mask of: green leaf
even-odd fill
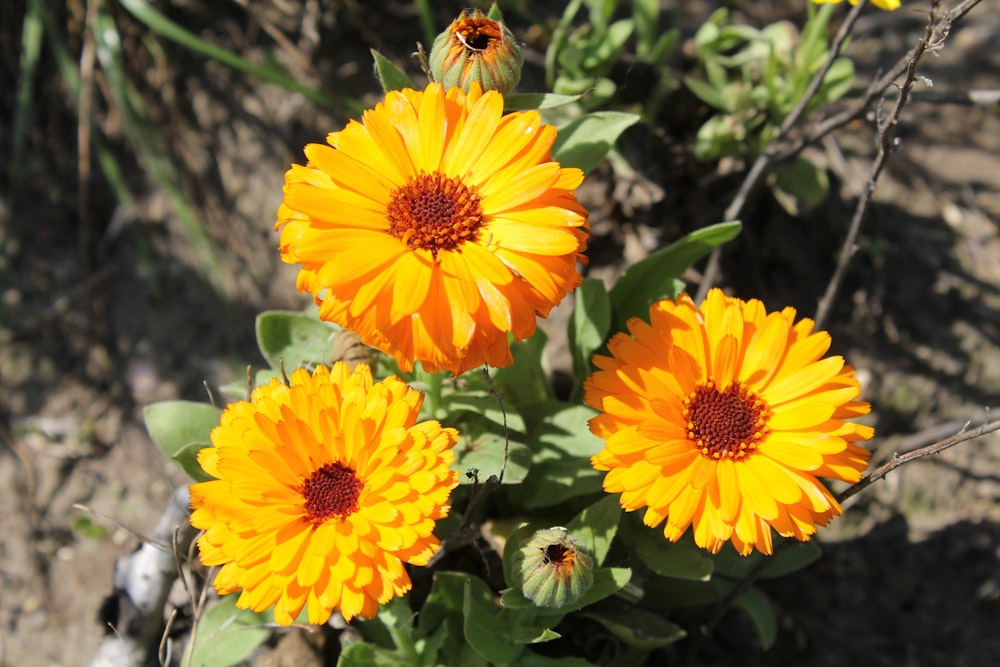
[[[376,74],[381,85],[384,91],[387,92],[409,88],[416,89],[417,87],[406,73],[375,49],[369,49],[374,60]]]
[[[820,558],[823,550],[815,540],[806,542],[794,541],[791,545],[785,546],[771,558],[769,563],[764,567],[760,574],[760,579],[778,578],[805,568]]]
[[[500,410],[495,397],[490,395],[453,394],[445,397],[444,404],[447,413],[442,422],[459,430],[461,438],[455,449],[457,459],[453,467],[460,472],[460,483],[467,484],[473,482],[464,473],[473,468],[478,469],[480,482],[485,481],[488,477],[499,473],[503,464],[505,439],[504,422],[504,413]],[[508,458],[503,480],[503,484],[518,484],[524,480],[531,464],[531,450],[525,446],[526,431],[524,421],[515,408],[505,402],[504,407],[506,414],[506,435],[509,439]]]
[[[221,410],[205,403],[186,401],[163,401],[146,406],[143,411],[146,426],[151,438],[166,458],[173,459],[176,454],[191,444],[210,442],[210,433],[219,423]]]
[[[183,447],[174,454],[171,458],[176,463],[196,482],[202,482],[214,479],[203,470],[197,459],[197,455],[200,450],[211,445],[207,442],[194,442]]]
[[[340,653],[337,663],[337,667],[408,667],[409,664],[396,652],[361,641],[356,641],[347,644]]]
[[[527,436],[527,446],[533,453],[530,472],[518,490],[515,500],[526,508],[551,507],[571,498],[599,492],[604,474],[590,466],[590,457],[602,449],[604,442],[592,434],[587,426],[588,420],[598,413],[585,405],[552,401],[522,407]]]
[[[696,545],[689,531],[677,542],[671,542],[664,537],[661,530],[641,526],[636,529],[634,538],[636,553],[640,559],[654,572],[660,575],[680,579],[706,581],[710,579],[714,569],[714,561],[711,555]]]
[[[587,173],[597,166],[625,130],[639,120],[639,115],[613,111],[598,111],[574,120],[558,129],[558,135],[553,146],[553,159],[557,161],[564,167],[577,167]]]
[[[739,580],[745,579],[755,572],[757,577],[761,579],[777,578],[798,571],[816,561],[822,554],[821,548],[815,541],[801,542],[794,540],[783,540],[773,556],[768,556],[755,552],[747,556],[742,556],[728,544],[714,557],[716,572],[732,579]]]
[[[568,328],[569,345],[572,354],[574,375],[579,385],[592,371],[591,358],[596,350],[602,347],[607,339],[611,323],[611,302],[603,281],[593,278],[585,278],[575,293],[575,304]]]
[[[465,582],[469,575],[456,572],[435,572],[432,589],[417,619],[419,629],[422,634],[429,635],[444,626],[447,630],[443,646],[440,650],[441,655],[447,656],[451,664],[472,667],[487,667],[487,662],[472,649],[464,638],[464,616],[463,611],[465,591]]]
[[[685,637],[686,633],[684,629],[658,615],[633,605],[627,605],[617,600],[610,600],[604,604],[599,612],[582,612],[581,616],[591,619],[599,623],[615,637],[629,646],[637,649],[650,650],[668,645]]]
[[[259,314],[256,320],[256,332],[258,344],[262,354],[274,370],[279,368],[282,362],[289,373],[295,368],[312,366],[318,363],[325,363],[332,350],[332,336],[339,329],[331,324],[319,320],[316,316],[301,312],[285,311],[266,311]]]
[[[751,587],[734,602],[734,606],[745,612],[752,622],[757,632],[762,648],[766,651],[773,645],[777,635],[778,625],[776,613],[772,604],[765,594],[755,587]]]
[[[595,565],[599,566],[603,564],[615,536],[622,513],[622,509],[617,496],[608,495],[585,509],[567,525],[567,531],[572,535],[583,542],[593,559]]]
[[[713,86],[708,82],[691,76],[683,77],[683,82],[693,94],[706,104],[718,110],[726,111],[727,109],[721,90]]]
[[[775,198],[791,216],[800,216],[813,210],[825,201],[829,192],[829,180],[825,169],[821,169],[808,159],[799,156],[792,161],[779,165],[769,176],[768,183]]]
[[[543,656],[527,650],[521,657],[517,663],[516,667],[595,667],[593,664],[583,659],[574,657],[553,657]]]
[[[627,319],[633,317],[648,318],[649,306],[657,300],[665,298],[676,298],[684,286],[679,279],[685,270],[715,247],[733,238],[739,233],[741,226],[738,221],[715,224],[695,231],[628,268],[618,280],[610,292],[610,296],[613,310],[612,331],[625,331]]]
[[[553,393],[544,362],[544,353],[548,335],[540,327],[528,340],[513,342],[510,347],[514,362],[510,366],[493,370],[493,379],[496,390],[504,396],[506,405],[522,405],[553,398]]]
[[[183,663],[195,667],[226,667],[239,663],[251,654],[270,634],[269,624],[273,623],[273,614],[269,612],[257,613],[250,610],[237,609],[235,605],[238,594],[224,596],[202,616],[198,623],[197,634],[194,644],[189,646],[188,652],[193,651],[193,655],[188,655]]]
[[[552,93],[515,93],[504,96],[504,105],[505,111],[522,111],[548,109],[566,105],[580,100],[583,95],[564,95]]]
[[[464,584],[463,612],[464,620],[464,635],[469,645],[484,659],[493,663],[509,663],[516,659],[524,650],[524,646],[511,641],[508,635],[510,628],[499,622],[500,614],[496,609],[493,593],[481,579],[466,574]]]
[[[510,629],[509,634],[509,640],[517,644],[531,644],[549,642],[562,636],[549,628],[539,628],[532,625],[527,626],[515,626]]]
[[[723,600],[735,586],[735,582],[716,577],[706,581],[699,581],[679,579],[666,577],[657,577],[644,582],[644,590],[643,605],[652,609],[666,611],[681,608],[713,604]]]

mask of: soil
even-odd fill
[[[295,268],[279,263],[272,228],[287,164],[302,160],[300,147],[343,125],[351,113],[341,104],[326,108],[271,84],[261,83],[152,34],[115,3],[107,3],[121,33],[128,68],[151,124],[162,134],[176,186],[221,254],[209,270],[198,258],[172,200],[151,174],[151,164],[128,139],[100,67],[94,81],[93,131],[120,164],[132,201],[117,199],[92,158],[82,170],[77,153],[78,114],[47,44],[43,45],[22,161],[12,164],[16,86],[0,86],[0,184],[0,511],[0,666],[87,665],[107,630],[98,623],[102,601],[111,591],[115,559],[131,551],[152,527],[184,476],[159,454],[143,428],[142,406],[164,399],[206,400],[219,386],[244,376],[246,363],[264,364],[254,342],[254,317],[265,308],[302,308],[308,300],[294,292]],[[899,128],[900,145],[883,175],[829,325],[837,351],[855,366],[873,410],[875,462],[989,419],[1000,398],[1000,119],[997,107],[922,102],[918,96],[906,110]],[[906,466],[866,491],[820,538],[826,555],[809,569],[766,584],[780,615],[779,641],[768,651],[761,650],[742,616],[730,614],[695,656],[694,664],[1000,665],[1000,434],[992,434]],[[367,49],[375,47],[419,77],[408,55],[421,36],[414,4],[387,1],[378,12],[354,2],[213,3],[192,1],[157,4],[168,16],[205,38],[258,63],[273,55],[290,73],[342,100],[354,98],[367,105],[380,98]],[[705,111],[680,92],[655,126],[630,129],[621,147],[640,175],[625,181],[603,166],[590,176],[579,194],[592,213],[591,275],[612,279],[624,266],[685,232],[718,221],[741,176],[692,161],[690,144]],[[871,118],[839,131],[815,153],[833,173],[832,197],[815,212],[792,219],[761,191],[742,216],[746,231],[725,250],[721,284],[734,294],[813,314],[874,155]],[[985,0],[920,69],[939,92],[1000,88],[1000,0]],[[925,2],[907,2],[897,13],[865,12],[850,50],[863,83],[914,45],[926,22]],[[0,69],[6,82],[18,81],[24,1],[1,9]],[[51,11],[74,59],[79,59],[86,2],[74,0]],[[801,22],[802,2],[731,3],[756,26],[782,15]],[[512,15],[510,19],[529,54],[523,90],[543,89],[532,33]],[[672,10],[688,39],[713,3],[691,2]],[[436,3],[438,25],[446,25],[465,3]],[[541,16],[558,16],[562,2],[532,7]],[[660,657],[680,657],[693,644],[685,640]],[[253,664],[278,664],[277,653],[264,653]],[[282,642],[319,642],[291,633]],[[558,313],[549,334],[561,336]]]

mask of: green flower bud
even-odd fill
[[[447,29],[438,35],[433,44],[430,55],[429,66],[432,79],[443,84],[446,90],[453,87],[459,87],[468,92],[473,81],[478,82],[483,90],[496,90],[505,95],[516,86],[520,79],[523,62],[523,55],[511,32],[501,20],[494,20],[477,9],[464,11]]]
[[[593,561],[580,542],[567,534],[566,528],[554,527],[549,529],[536,532],[513,556],[512,571],[515,585],[521,588],[523,595],[538,606],[547,607],[561,607],[578,601],[593,583]]]

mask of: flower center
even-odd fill
[[[301,492],[305,500],[306,518],[310,523],[319,524],[332,517],[345,518],[357,510],[359,496],[364,485],[356,476],[355,471],[338,463],[329,463],[315,471],[304,483]]]
[[[546,564],[555,566],[557,570],[563,570],[571,568],[575,559],[575,552],[571,549],[561,544],[549,544],[544,550],[543,559]]]
[[[464,18],[459,21],[455,31],[455,36],[467,48],[472,51],[483,51],[490,47],[493,41],[502,41],[502,36],[497,22],[484,18]]]
[[[699,386],[684,401],[688,438],[696,444],[702,455],[717,460],[726,457],[739,461],[755,451],[758,445],[769,432],[767,424],[772,412],[761,398],[745,389],[739,382],[734,382],[723,391],[719,391],[714,382],[710,381],[706,384]]]
[[[400,239],[412,249],[428,249],[435,257],[440,250],[455,250],[465,242],[474,240],[478,229],[483,225],[485,221],[478,193],[456,178],[450,178],[438,172],[421,174],[391,192],[386,214],[389,224],[389,233]]]

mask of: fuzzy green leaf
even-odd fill
[[[200,619],[195,643],[188,649],[193,651],[193,656],[189,655],[183,664],[195,667],[226,667],[239,663],[251,654],[270,634],[269,624],[273,622],[273,615],[269,612],[256,613],[250,610],[237,609],[235,605],[238,595],[229,595],[222,598],[205,613]]]
[[[374,49],[369,49],[374,60],[375,70],[378,79],[384,91],[388,92],[407,88],[416,89],[417,87],[406,73],[378,51]]]
[[[146,426],[151,438],[166,458],[173,458],[186,447],[193,444],[210,442],[210,433],[219,423],[221,410],[205,403],[186,401],[163,401],[146,406],[143,412]]]
[[[278,369],[282,363],[289,374],[295,368],[312,366],[318,363],[325,363],[332,350],[332,336],[339,329],[334,325],[321,321],[314,315],[291,311],[266,311],[259,314],[256,320],[256,332],[258,344],[262,354],[274,370]]]
[[[622,515],[622,509],[616,496],[608,495],[585,509],[567,525],[567,531],[583,543],[593,559],[595,565],[602,565],[616,534],[619,521]]]

